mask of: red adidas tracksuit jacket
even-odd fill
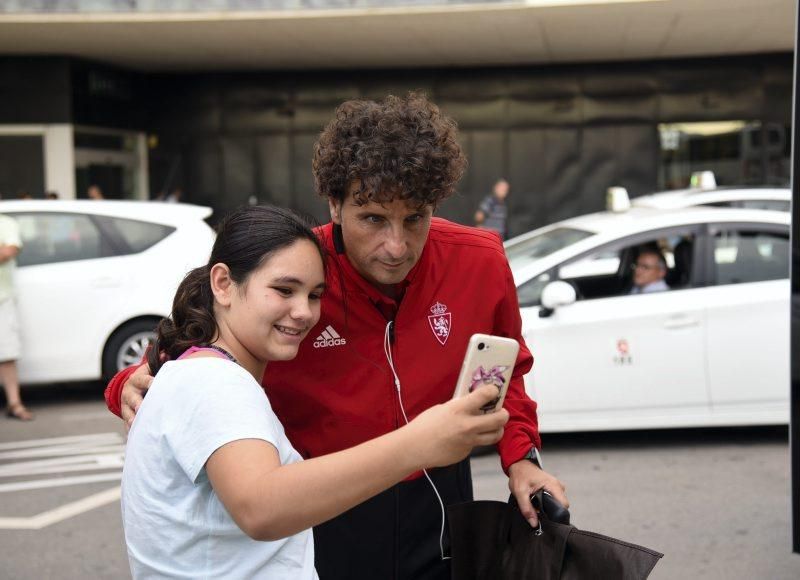
[[[497,234],[433,218],[429,236],[419,261],[404,281],[405,293],[398,305],[356,273],[344,254],[338,227],[328,224],[318,230],[329,252],[328,286],[323,298],[321,319],[301,345],[297,357],[291,361],[270,363],[263,379],[266,392],[294,447],[306,458],[338,451],[384,434],[404,424],[398,395],[383,344],[391,320],[390,339],[395,369],[400,380],[403,406],[410,421],[428,407],[451,399],[469,338],[477,332],[516,338],[522,345],[504,405],[511,416],[498,447],[504,469],[524,456],[533,444],[540,447],[535,404],[524,392],[523,377],[531,368],[533,360],[521,337],[521,321],[514,282]],[[446,563],[440,562],[439,535],[442,511],[426,479],[413,478],[315,529],[317,566],[321,579],[332,578],[450,578]],[[472,499],[468,460],[453,467],[430,471],[445,505]],[[119,393],[130,371],[122,371],[110,382],[105,395],[110,410],[119,414]]]

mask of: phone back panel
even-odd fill
[[[470,339],[456,386],[454,398],[464,396],[480,386],[486,384],[492,384],[498,387],[500,391],[498,399],[483,408],[484,412],[492,412],[502,407],[519,350],[519,343],[512,339],[483,334],[475,334]]]

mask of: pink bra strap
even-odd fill
[[[220,358],[227,359],[224,354],[223,354],[217,350],[207,347],[192,346],[179,356],[176,360],[180,360],[196,352],[205,351],[213,353]]]

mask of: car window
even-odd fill
[[[579,300],[586,300],[642,293],[640,289],[635,289],[635,272],[639,262],[646,263],[647,259],[638,259],[645,254],[651,254],[656,263],[663,263],[656,269],[663,273],[653,278],[648,277],[640,284],[648,286],[645,293],[686,288],[691,286],[692,262],[694,252],[695,236],[692,230],[672,230],[674,231],[654,233],[649,239],[638,236],[633,240],[625,241],[606,247],[579,259],[565,264],[558,269],[558,279],[566,281],[574,286]],[[648,264],[638,267],[651,269]]]
[[[125,253],[137,253],[146,250],[165,238],[176,229],[173,227],[129,219],[105,217],[96,218],[103,223],[103,227],[111,230],[110,234],[122,239],[127,247]]]
[[[749,209],[756,209],[780,211],[784,211],[788,212],[790,209],[790,202],[787,200],[745,200],[741,202],[741,207]]]
[[[112,250],[104,241],[98,229],[88,216],[68,213],[37,213],[23,214],[11,214],[16,219],[19,225],[23,246],[17,259],[17,265],[21,267],[35,265],[106,257],[113,254]]]
[[[740,208],[765,210],[780,211],[790,211],[790,202],[787,200],[738,200],[736,201],[729,201],[709,203],[704,205],[715,207]]]
[[[605,250],[566,265],[559,270],[559,277],[562,279],[568,279],[577,278],[585,276],[608,275],[613,275],[619,270],[620,260],[620,254],[619,250]]]
[[[535,260],[542,258],[593,235],[591,232],[570,228],[563,227],[550,230],[522,241],[506,246],[505,250],[510,266],[514,269],[525,265]]]
[[[517,289],[518,301],[521,307],[539,306],[541,302],[541,294],[544,288],[551,279],[550,273],[544,273],[523,284]]]
[[[594,251],[566,261],[550,272],[543,273],[519,286],[517,290],[520,305],[524,307],[539,306],[543,289],[550,281],[561,280],[570,283],[576,290],[578,301],[629,295],[634,287],[634,268],[640,254],[646,251],[655,251],[663,257],[666,268],[663,280],[666,285],[663,290],[674,290],[693,287],[693,265],[696,242],[696,225],[656,231],[649,235],[639,235],[604,246]]]
[[[776,233],[728,229],[716,232],[713,242],[713,264],[716,284],[722,285],[764,281],[788,278],[789,272],[789,236]]]

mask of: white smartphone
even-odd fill
[[[484,334],[474,334],[470,339],[461,369],[454,394],[454,398],[464,396],[480,386],[486,384],[492,384],[499,388],[499,394],[497,399],[485,405],[482,409],[485,413],[495,412],[502,407],[519,350],[519,343],[513,339]]]

